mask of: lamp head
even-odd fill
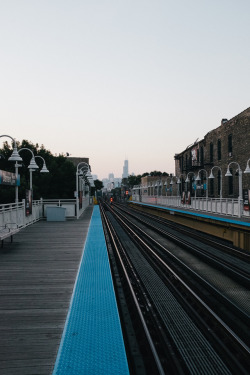
[[[10,161],[21,161],[23,160],[19,154],[16,147],[14,145],[12,155],[7,159]]]
[[[39,168],[35,161],[34,157],[33,156],[30,162],[30,166],[29,164],[28,169],[39,169]]]
[[[250,169],[249,162],[250,158],[247,163],[246,169],[245,169],[244,173],[250,173]]]
[[[185,181],[187,183],[191,182],[190,181],[188,177],[187,177]]]
[[[195,181],[199,182],[200,180],[201,182],[201,179],[199,175],[199,173],[195,179]]]
[[[49,170],[47,168],[45,162],[41,170],[40,169],[40,173],[49,173]]]
[[[226,174],[224,175],[227,177],[231,177],[232,175],[228,167]]]
[[[212,170],[208,178],[210,179],[214,179],[214,174],[213,176]]]

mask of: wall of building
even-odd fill
[[[83,157],[67,157],[67,159],[71,161],[74,165],[76,168],[78,164],[84,162],[88,164],[89,164],[89,158]]]
[[[175,155],[175,172],[177,176],[183,176],[183,181],[182,188],[185,188],[184,181],[188,173],[190,178],[194,178],[200,170],[201,183],[207,183],[206,176],[206,171],[208,177],[213,167],[214,180],[208,178],[208,196],[219,197],[220,193],[220,168],[222,172],[222,197],[237,197],[239,194],[239,179],[237,173],[238,163],[243,173],[245,169],[247,162],[250,157],[250,107],[230,120],[226,121],[223,119],[220,126],[212,130],[200,141],[192,145],[182,152]],[[250,189],[250,174],[243,174],[242,179],[243,185],[243,189]],[[232,178],[225,176],[228,166],[232,162],[230,166],[233,176]],[[202,189],[198,192],[205,195],[205,193]],[[231,138],[231,148],[230,145],[230,136]]]

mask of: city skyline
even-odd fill
[[[246,0],[219,1],[182,0],[175,2],[168,0],[150,1],[146,0],[126,1],[98,0],[94,2],[74,0],[60,0],[38,2],[27,0],[8,0],[0,3],[1,59],[0,117],[2,134],[7,134],[19,141],[25,140],[42,145],[55,155],[68,153],[73,157],[88,157],[94,173],[101,181],[112,171],[117,177],[121,174],[124,160],[129,160],[130,170],[136,175],[156,170],[174,173],[174,155],[219,126],[222,118],[230,119],[249,107],[250,78],[249,73],[250,52],[247,47],[250,34],[249,24],[250,2]]]

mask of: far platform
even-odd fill
[[[224,216],[217,214],[209,213],[198,211],[191,209],[184,209],[153,204],[132,201],[128,203],[131,204],[138,209],[144,210],[148,210],[151,212],[175,222],[204,232],[232,242],[235,246],[246,250],[250,250],[250,223],[249,219]]]

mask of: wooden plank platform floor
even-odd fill
[[[4,242],[4,246],[0,251],[0,375],[48,375],[52,374],[65,322],[72,293],[88,230],[93,208],[89,206],[79,220],[68,220],[64,222],[54,222],[40,221],[20,231],[15,237],[12,244],[9,239]]]

